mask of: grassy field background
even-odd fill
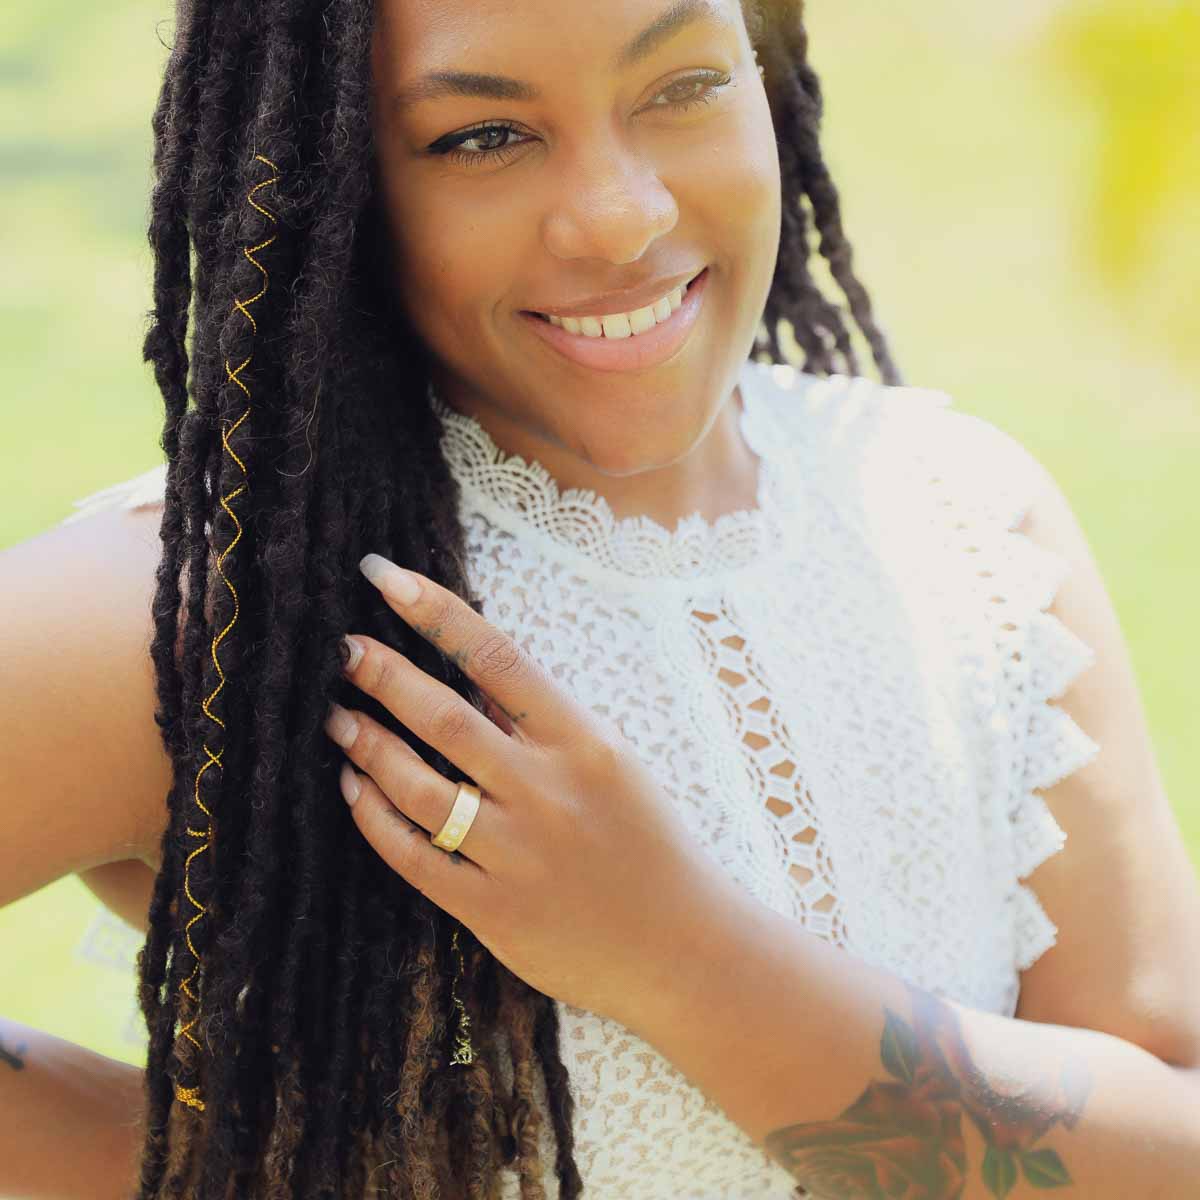
[[[812,54],[826,88],[825,142],[856,260],[908,382],[947,389],[959,408],[982,415],[1020,439],[1054,474],[1072,501],[1099,561],[1130,644],[1162,772],[1193,860],[1200,869],[1200,755],[1194,725],[1200,642],[1194,619],[1200,587],[1200,310],[1194,295],[1200,260],[1194,214],[1200,207],[1199,15],[1184,3],[1021,0],[988,8],[940,0],[825,0],[811,5]],[[0,337],[5,435],[0,441],[0,547],[33,535],[70,512],[70,500],[158,463],[161,402],[139,350],[151,291],[145,233],[149,187],[149,120],[173,22],[168,4],[120,0],[97,7],[45,0],[0,12]],[[68,877],[0,911],[0,1013],[134,1063],[144,1062],[140,1029],[133,1014],[132,957],[141,937],[105,912],[77,879]]]

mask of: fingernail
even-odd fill
[[[360,569],[369,581],[399,604],[410,604],[416,601],[420,593],[420,586],[417,578],[413,573],[401,568],[384,557],[374,553],[368,553],[360,562]]]
[[[364,653],[364,648],[362,644],[348,635],[344,635],[343,640],[349,654],[349,660],[343,668],[346,673],[353,671],[361,660]]]
[[[328,735],[341,747],[348,748],[354,741],[358,732],[358,722],[350,712],[334,702],[324,724],[324,728]]]
[[[359,796],[360,790],[360,785],[356,774],[348,763],[343,763],[340,774],[340,787],[344,798],[349,805],[353,805]]]

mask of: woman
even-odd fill
[[[1096,655],[1047,610],[1065,560],[1015,532],[1044,479],[1020,446],[934,392],[905,388],[852,265],[818,140],[821,103],[797,0],[589,3],[573,0],[300,3],[199,0],[183,7],[155,121],[155,313],[145,346],[167,406],[164,467],[82,508],[162,502],[152,654],[171,788],[161,816],[139,992],[150,1035],[139,1196],[622,1196],[957,1195],[967,1177],[1006,1188],[1019,1171],[1089,1179],[1080,1156],[1035,1140],[1079,1122],[1088,1088],[1051,1094],[1058,1077],[1090,1080],[1099,1065],[1077,1042],[1013,1075],[1038,1097],[1025,1109],[979,1069],[989,1045],[964,1042],[966,1012],[1055,1021],[1054,992],[1021,986],[1057,932],[1023,878],[1062,845],[1062,831],[1037,793],[1082,768],[1100,748],[1053,699]],[[909,1009],[881,1018],[883,1075],[847,1110],[834,1054],[791,1083],[826,1115],[764,1122],[750,1095],[780,1090],[751,1053],[730,1065],[731,985],[786,928],[912,985]],[[850,314],[825,296],[810,271],[809,220]],[[867,983],[839,954],[826,968],[862,997]],[[881,382],[862,377],[848,317],[865,340]],[[1181,881],[1175,938],[1198,909]],[[804,358],[790,366],[783,321]],[[924,1190],[894,1190],[910,1168]],[[935,1104],[937,1130],[913,1122]]]

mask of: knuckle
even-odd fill
[[[506,682],[526,677],[529,667],[529,660],[523,649],[507,636],[497,633],[487,635],[476,648],[471,657],[471,663],[476,677],[484,684]]]
[[[602,726],[585,740],[582,750],[584,760],[590,770],[598,775],[607,775],[616,769],[622,760],[624,751],[617,731]]]
[[[389,837],[388,858],[391,866],[418,890],[423,890],[423,838],[428,836],[395,808],[387,808],[388,833]]]
[[[427,727],[434,741],[443,743],[452,742],[460,738],[466,732],[468,718],[465,704],[458,698],[452,700],[448,699],[436,702],[429,712],[427,719]]]
[[[367,690],[372,696],[380,697],[391,691],[397,684],[395,660],[388,653],[369,653],[368,658],[368,668],[366,672]]]
[[[422,775],[420,784],[413,788],[412,803],[420,805],[420,811],[431,814],[433,820],[439,823],[431,832],[435,832],[448,816],[453,802],[447,801],[445,781],[439,776],[432,778]]]
[[[428,601],[426,612],[429,624],[435,630],[440,630],[448,626],[453,622],[455,614],[454,605],[448,597],[442,594],[437,594]]]

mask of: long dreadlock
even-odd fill
[[[501,1167],[517,1171],[523,1200],[543,1197],[535,1071],[544,1081],[561,1197],[571,1200],[583,1189],[573,1156],[573,1096],[559,1052],[556,1005],[499,964],[473,936],[395,874],[361,836],[337,796],[339,756],[321,730],[330,699],[359,707],[413,745],[413,736],[379,703],[349,688],[341,673],[341,634],[355,628],[391,646],[478,705],[471,682],[385,605],[354,567],[369,549],[422,572],[479,607],[468,582],[456,484],[439,450],[440,424],[428,403],[429,354],[402,314],[378,266],[385,236],[368,121],[372,0],[178,0],[176,34],[153,119],[155,180],[149,236],[154,255],[154,306],[144,348],[165,402],[162,445],[168,460],[151,652],[157,676],[157,721],[175,771],[146,941],[138,956],[139,1000],[149,1030],[146,1131],[138,1199],[361,1198],[369,1187],[396,1197],[497,1197]],[[789,326],[809,372],[861,374],[846,317],[853,318],[885,383],[901,381],[852,265],[835,189],[820,153],[821,88],[808,60],[802,0],[743,0],[747,28],[759,53],[780,155],[783,211],[780,251],[757,343],[771,361],[787,361],[779,330]],[[448,1068],[454,965],[446,947],[457,930],[465,959],[461,994],[479,1050],[472,1064]],[[823,295],[810,272],[809,223],[850,312]],[[211,816],[205,853],[195,855],[199,798]],[[443,756],[414,744],[437,771],[459,777]],[[265,180],[265,164],[279,168],[257,207],[246,200]],[[258,261],[246,250],[278,235]]]

